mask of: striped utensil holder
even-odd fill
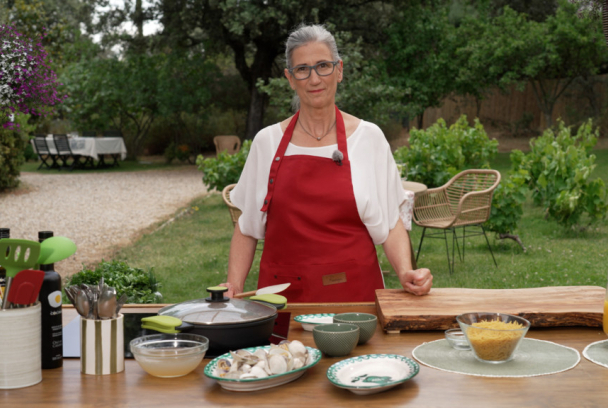
[[[114,374],[124,371],[124,317],[121,313],[118,318],[105,320],[96,320],[81,318],[81,372],[85,374],[100,375]]]

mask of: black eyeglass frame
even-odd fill
[[[305,80],[309,78],[311,74],[313,69],[314,69],[318,76],[327,76],[332,75],[335,70],[335,66],[341,61],[339,60],[335,60],[337,61],[322,61],[314,65],[299,65],[294,67],[290,69],[288,69],[288,71],[292,76],[294,79],[299,80]],[[322,64],[326,64],[331,62],[332,66],[332,70],[330,73],[323,75],[318,72],[317,67]],[[298,78],[294,75],[293,71],[298,68],[302,68],[305,67],[309,69],[308,71],[308,75],[304,78]]]

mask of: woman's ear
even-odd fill
[[[285,77],[287,78],[290,84],[290,86],[295,92],[295,85],[293,82],[294,80],[292,76],[289,72],[288,69],[285,69],[284,72]]]
[[[342,82],[343,78],[343,62],[344,61],[340,60],[338,66],[337,64],[338,76],[338,83]]]

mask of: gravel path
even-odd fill
[[[98,262],[103,258],[108,259],[117,247],[125,246],[137,239],[142,232],[154,224],[170,218],[177,210],[187,205],[192,200],[207,193],[202,181],[202,173],[193,167],[183,169],[134,172],[45,175],[37,173],[22,173],[21,180],[25,188],[11,194],[0,194],[0,227],[11,228],[11,238],[37,240],[37,231],[52,230],[56,236],[66,236],[76,243],[78,250],[74,256],[57,264],[55,268],[63,276],[78,272],[84,264],[88,265]]]

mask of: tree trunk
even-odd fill
[[[421,130],[423,129],[424,117],[424,111],[419,115],[418,116],[418,121],[417,119],[418,125],[418,129]]]
[[[266,94],[260,92],[255,85],[251,88],[250,97],[250,102],[247,119],[245,134],[245,139],[253,139],[256,134],[262,129],[266,101],[268,97]]]
[[[267,83],[272,74],[273,63],[278,54],[277,50],[273,43],[266,43],[260,40],[259,42],[255,42],[256,50],[253,61],[249,69],[240,69],[241,75],[245,72],[249,75],[243,78],[248,82],[250,93],[250,101],[245,132],[245,139],[253,139],[256,134],[262,129],[264,116],[265,106],[268,99],[268,95],[261,93],[256,86],[258,80],[260,79]]]

